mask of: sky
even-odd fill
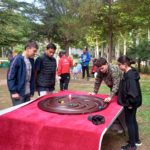
[[[18,0],[16,1],[23,2],[23,1],[26,2],[31,3],[35,0]]]

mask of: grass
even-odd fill
[[[142,75],[141,78],[141,86],[143,99],[143,103],[141,107],[138,110],[137,115],[138,125],[139,123],[140,136],[143,143],[143,146],[137,149],[140,150],[148,150],[150,146],[150,103],[150,76],[148,75]],[[11,102],[9,93],[7,87],[7,86],[4,82],[3,84],[3,80],[6,80],[6,69],[2,68],[0,68],[0,109],[3,109],[11,106]],[[107,133],[104,137],[103,143],[104,142],[102,150],[116,150],[127,140],[121,135],[115,135]],[[93,79],[89,81],[79,79],[79,80],[74,81],[74,80],[71,81],[69,87],[70,90],[79,91],[92,92],[93,90],[94,83],[94,79]],[[110,91],[108,87],[106,85],[102,84],[101,89],[100,87],[99,93],[104,94],[108,94]],[[60,90],[59,89],[59,85],[57,83],[56,87],[56,91]],[[37,97],[35,93],[35,98]],[[108,145],[109,142],[109,147]]]

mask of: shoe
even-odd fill
[[[134,144],[137,146],[141,146],[142,144],[141,140],[139,140]]]
[[[129,144],[126,145],[121,147],[121,150],[137,150],[137,147],[136,146],[132,146]]]
[[[138,140],[135,144],[137,147],[142,145],[142,144],[141,140]],[[126,142],[129,144],[129,141]]]

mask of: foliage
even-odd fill
[[[30,22],[27,17],[22,15],[20,11],[23,10],[23,6],[26,6],[14,0],[4,0],[0,2],[0,38],[0,46],[9,46],[13,47],[14,46],[18,43],[23,43],[29,36],[31,32],[32,27]]]
[[[141,41],[139,44],[139,45],[136,46],[136,45],[132,47],[130,47],[128,54],[129,55],[133,58],[139,59],[139,58],[143,61],[145,61],[149,59],[150,57],[150,41],[143,40],[145,41]]]

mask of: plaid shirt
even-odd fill
[[[108,71],[105,73],[101,73],[98,69],[97,72],[97,76],[95,80],[94,89],[94,93],[98,93],[98,91],[102,82],[103,80],[107,86],[111,89],[110,95],[111,99],[118,91],[120,80],[122,79],[122,75],[123,75],[119,68],[118,67],[118,66],[113,65],[109,64],[108,67]]]

